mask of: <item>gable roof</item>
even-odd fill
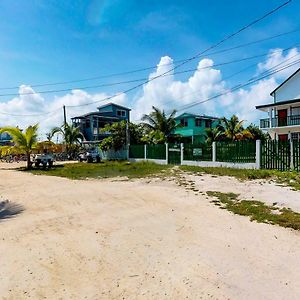
[[[208,119],[212,119],[216,120],[221,118],[210,116],[205,115],[201,115],[185,112],[180,115],[174,118],[177,119],[184,117],[192,117],[197,118]]]
[[[285,80],[275,89],[269,94],[272,96],[273,96],[276,91],[280,88],[288,81],[297,74],[300,70],[300,68],[299,68]]]
[[[125,110],[130,111],[132,110],[124,106],[122,106],[111,102],[109,103],[108,103],[104,105],[97,107],[97,109],[101,109],[112,105],[113,106],[118,107]]]

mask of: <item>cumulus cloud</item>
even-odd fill
[[[178,80],[172,70],[174,66],[172,58],[164,55],[160,60],[155,71],[149,75],[150,81],[143,86],[142,90],[138,91],[131,99],[124,92],[109,101],[102,101],[110,95],[106,93],[91,93],[78,89],[61,96],[57,96],[47,101],[42,95],[35,92],[33,88],[27,85],[21,85],[19,89],[19,96],[5,102],[0,102],[0,127],[6,125],[24,127],[34,123],[40,123],[41,132],[45,134],[51,127],[61,125],[63,121],[62,105],[70,106],[79,105],[97,101],[101,101],[93,105],[67,108],[67,115],[68,119],[72,117],[96,110],[97,106],[110,102],[114,102],[132,108],[132,120],[139,120],[144,113],[149,113],[153,105],[168,112],[173,109],[182,108],[189,104],[202,101],[219,94],[226,92],[226,94],[211,101],[186,109],[181,109],[179,113],[186,111],[201,114],[215,115],[220,117],[235,114],[248,122],[256,122],[262,115],[255,109],[255,105],[268,103],[273,101],[269,94],[279,83],[297,69],[296,65],[270,77],[259,81],[249,87],[240,88],[230,93],[230,85],[223,80],[221,71],[215,67],[213,60],[206,58],[199,61],[196,71],[185,80]],[[263,72],[279,65],[283,66],[296,60],[299,53],[295,47],[285,54],[282,50],[271,50],[266,60],[258,64],[255,77]],[[39,116],[17,117],[12,114],[32,115],[42,114],[48,112],[54,112]],[[155,79],[154,78],[169,71],[168,75]],[[7,113],[12,115],[1,114],[3,112]]]

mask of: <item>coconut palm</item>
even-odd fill
[[[1,129],[0,130],[0,134],[5,132],[7,133],[12,137],[14,144],[13,148],[25,154],[26,154],[27,160],[27,168],[30,169],[31,167],[30,154],[31,156],[32,150],[36,147],[38,140],[38,133],[37,135],[38,128],[38,124],[34,125],[26,128],[24,132],[17,127],[5,127]]]
[[[233,141],[238,140],[249,139],[253,138],[251,132],[243,127],[244,120],[239,120],[237,116],[233,115],[230,119],[224,118],[222,119],[224,126],[224,134],[226,138]]]
[[[60,127],[56,127],[51,130],[52,137],[56,134],[61,134],[63,137],[66,147],[67,153],[71,154],[74,145],[79,145],[80,143],[84,138],[83,134],[81,133],[80,128],[75,126],[76,125],[66,123]]]
[[[174,110],[167,116],[164,110],[160,111],[157,107],[152,106],[153,111],[150,114],[146,115],[148,114],[143,115],[142,119],[143,123],[142,124],[145,129],[149,132],[154,131],[158,132],[162,132],[165,136],[167,140],[173,132],[177,126],[175,118],[176,110]]]
[[[224,128],[222,126],[218,126],[213,128],[208,128],[204,131],[206,131],[206,142],[210,144],[213,142],[221,140],[223,137],[224,139]]]

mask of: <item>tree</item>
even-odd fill
[[[213,142],[219,141],[223,139],[224,137],[224,129],[220,124],[219,126],[212,128],[208,128],[204,131],[206,131],[206,142],[210,144]]]
[[[38,124],[34,125],[26,128],[25,132],[23,132],[17,127],[5,127],[0,130],[0,134],[5,132],[9,134],[12,138],[15,146],[11,146],[22,153],[26,154],[27,160],[27,169],[30,169],[31,167],[30,154],[31,156],[32,150],[36,147],[38,140]]]
[[[246,129],[250,132],[254,140],[260,140],[264,141],[270,139],[270,135],[268,133],[264,133],[259,127],[253,124],[250,124]]]
[[[71,124],[65,123],[67,124],[64,124],[60,127],[56,127],[51,130],[51,133],[52,137],[56,134],[61,134],[63,137],[64,141],[66,145],[66,150],[69,155],[74,156],[74,153],[83,139],[84,139],[84,137],[80,130],[80,128],[75,126],[74,124],[69,125]]]
[[[237,116],[233,115],[230,119],[225,118],[225,116],[222,120],[224,125],[224,134],[227,139],[232,141],[239,140],[249,139],[253,139],[253,137],[250,131],[246,129],[244,129],[243,125],[244,121],[243,120],[239,120]]]
[[[127,130],[127,122],[125,121],[119,121],[121,122],[116,122],[111,124],[107,124],[104,128],[101,129],[101,132],[109,132],[110,135],[108,137],[104,138],[100,144],[100,148],[103,150],[107,150],[111,149],[116,150],[122,149],[126,144],[127,132],[129,135],[129,140],[130,144],[139,144],[143,135],[143,128],[139,125],[131,123],[128,123],[128,133]]]
[[[173,110],[171,114],[167,116],[164,110],[162,111],[157,108],[153,106],[152,107],[153,111],[150,114],[146,115],[148,114],[143,115],[142,120],[143,121],[142,125],[149,134],[152,131],[156,131],[156,136],[160,131],[165,137],[166,141],[167,141],[176,128],[177,126],[175,118],[176,110]]]

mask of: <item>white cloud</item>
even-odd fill
[[[186,80],[176,80],[173,70],[166,76],[151,81],[144,85],[142,91],[138,91],[131,99],[125,94],[121,94],[109,101],[100,101],[109,96],[105,93],[98,93],[94,94],[78,89],[61,96],[56,96],[51,100],[45,100],[43,96],[37,93],[30,86],[20,85],[19,94],[33,93],[29,95],[20,95],[0,104],[0,126],[9,125],[23,127],[39,122],[43,134],[53,127],[62,124],[63,120],[62,106],[80,105],[96,101],[101,102],[91,105],[72,108],[67,108],[67,115],[68,119],[72,117],[96,110],[97,106],[110,102],[114,102],[132,108],[132,120],[139,120],[143,114],[151,112],[151,107],[155,106],[168,112],[175,108],[181,108],[185,105],[204,100],[229,90],[229,85],[223,80],[221,71],[215,68],[213,60],[207,58],[200,60],[196,71]],[[194,113],[222,116],[229,116],[234,113],[251,123],[257,121],[261,114],[255,109],[255,105],[269,103],[272,99],[269,94],[280,82],[295,70],[296,66],[287,69],[280,74],[275,74],[270,78],[259,81],[250,87],[241,88],[233,92],[200,105],[194,106],[185,110]],[[257,75],[281,63],[285,64],[288,58],[290,62],[297,59],[298,49],[291,49],[286,55],[277,49],[271,51],[266,60],[257,66]],[[174,68],[173,60],[168,56],[164,56],[160,60],[155,72],[149,74],[149,80]],[[40,114],[55,110],[53,113],[37,117],[20,117],[1,114],[2,111],[11,114]],[[179,114],[184,111],[180,109]]]

